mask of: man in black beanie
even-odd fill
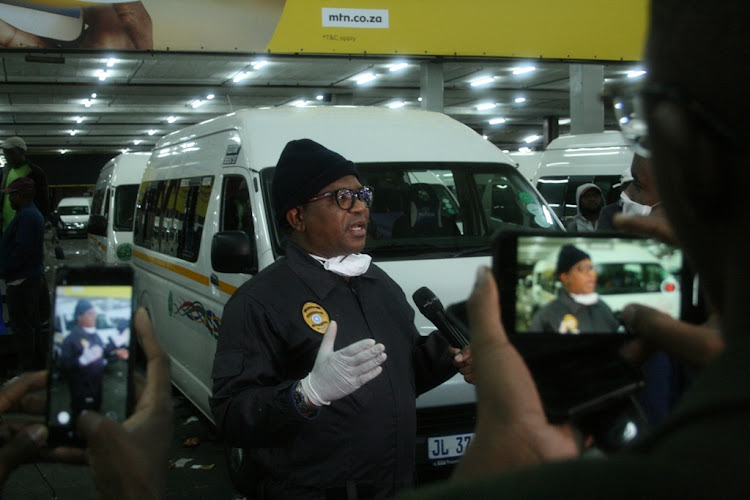
[[[384,498],[412,485],[416,428],[415,397],[443,382],[460,370],[470,380],[470,353],[451,348],[441,335],[420,336],[414,325],[414,312],[400,287],[364,254],[373,190],[362,184],[354,163],[308,138],[289,142],[280,155],[272,185],[272,197],[277,223],[287,238],[286,255],[240,287],[224,308],[212,374],[214,385],[210,403],[216,423],[228,445],[242,448],[254,474],[246,493],[257,498]]]
[[[100,409],[102,398],[102,378],[107,362],[105,358],[105,348],[101,338],[96,331],[97,315],[96,309],[91,302],[85,299],[77,300],[74,312],[75,325],[62,342],[60,360],[61,368],[67,376],[71,395],[72,421],[85,409],[96,410]]]
[[[572,245],[564,245],[559,252],[555,273],[563,286],[556,299],[543,307],[533,316],[529,332],[572,334],[587,333],[607,333],[616,332],[620,325],[611,310],[598,296],[595,291],[597,279],[597,275],[589,255],[585,252]]]

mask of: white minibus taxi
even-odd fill
[[[532,183],[542,195],[562,221],[577,215],[576,189],[584,183],[594,183],[601,189],[607,204],[617,202],[621,191],[617,189],[621,182],[621,176],[632,164],[633,152],[620,131],[605,131],[607,132],[561,136],[551,141],[542,156],[538,166],[531,179]]]
[[[310,138],[356,163],[365,184],[374,187],[369,240],[365,250],[403,289],[410,302],[414,290],[427,285],[446,305],[467,299],[478,265],[489,265],[492,235],[504,227],[563,230],[558,218],[505,154],[466,126],[442,114],[424,111],[347,107],[312,107],[262,110],[244,110],[191,126],[163,137],[154,147],[139,190],[135,216],[133,260],[139,304],[147,308],[160,341],[170,356],[174,384],[211,420],[208,399],[212,389],[211,371],[224,303],[241,284],[284,254],[271,207],[270,189],[274,168],[287,141]],[[466,436],[474,429],[475,390],[458,375],[418,398],[418,470],[434,471],[457,460]],[[419,331],[426,335],[435,327],[417,311],[416,321]]]
[[[74,236],[85,236],[86,234],[89,221],[92,198],[88,197],[70,197],[60,200],[55,211],[57,221],[56,228],[56,234],[59,239]]]
[[[95,186],[88,229],[89,248],[88,253],[89,262],[93,264],[115,265],[127,263],[131,260],[133,220],[136,198],[141,179],[150,155],[148,152],[121,153],[105,164],[100,173]]]

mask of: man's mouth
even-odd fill
[[[353,223],[349,225],[348,229],[356,236],[365,236],[367,231],[367,222],[363,220],[359,221]]]

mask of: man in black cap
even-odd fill
[[[0,145],[7,164],[2,170],[2,179],[0,183],[0,188],[6,189],[16,178],[27,177],[34,181],[35,191],[34,204],[46,220],[49,216],[50,208],[50,199],[46,175],[42,169],[28,160],[26,156],[27,152],[27,145],[22,138],[13,136],[7,139]],[[0,214],[0,232],[4,231],[10,223],[16,211],[11,207],[9,197],[0,195],[0,203],[2,207]]]
[[[13,136],[4,140],[0,146],[7,165],[1,172],[0,188],[7,188],[14,180],[25,177],[33,181],[35,189],[34,204],[41,214],[45,222],[49,220],[51,200],[46,175],[42,169],[27,159],[27,145],[21,137]],[[43,365],[47,357],[43,355],[49,334],[48,322],[51,315],[50,295],[46,277],[42,274],[39,291],[38,308],[39,323],[42,327],[37,338],[37,356],[36,365]],[[15,214],[15,210],[11,205],[9,196],[0,195],[0,233],[4,232],[11,222]]]
[[[617,331],[620,325],[609,307],[601,300],[596,292],[597,275],[589,255],[572,245],[564,245],[559,252],[555,273],[563,286],[557,298],[542,308],[533,316],[529,332],[572,334],[587,333],[609,333]]]
[[[11,327],[17,339],[20,369],[25,370],[42,367],[35,365],[39,357],[37,351],[37,337],[39,326],[39,301],[43,275],[43,256],[44,222],[42,215],[33,202],[35,191],[34,181],[27,177],[21,177],[14,180],[2,193],[6,194],[15,215],[3,233],[0,245],[0,277],[6,282],[6,299]]]
[[[416,426],[415,397],[449,379],[459,369],[470,379],[470,355],[451,348],[441,335],[420,336],[414,325],[414,313],[399,286],[363,254],[373,193],[371,188],[362,185],[353,162],[309,139],[290,141],[281,154],[273,177],[272,196],[278,225],[288,239],[285,256],[240,287],[225,306],[213,367],[214,391],[210,402],[217,426],[230,446],[243,447],[257,480],[249,493],[261,498],[363,498],[392,496],[396,491],[412,485]]]

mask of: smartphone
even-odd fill
[[[503,324],[509,337],[530,368],[550,420],[557,421],[574,418],[634,392],[643,386],[642,375],[618,356],[619,347],[633,337],[621,320],[622,309],[629,303],[640,303],[656,308],[678,319],[692,297],[693,281],[684,264],[681,250],[654,240],[611,233],[576,233],[510,230],[501,232],[493,243],[493,270],[500,292]]]
[[[123,422],[131,413],[131,372],[133,364],[131,326],[133,311],[133,270],[126,266],[89,266],[85,267],[61,267],[56,273],[52,324],[53,332],[50,342],[47,421],[50,445],[83,445],[75,430],[76,419],[83,410],[93,410],[117,422]]]
[[[81,7],[73,6],[61,6],[53,5],[49,2],[39,2],[28,0],[0,0],[0,19],[20,30],[45,38],[63,41],[71,41],[76,39],[81,35],[83,27],[83,16]]]

